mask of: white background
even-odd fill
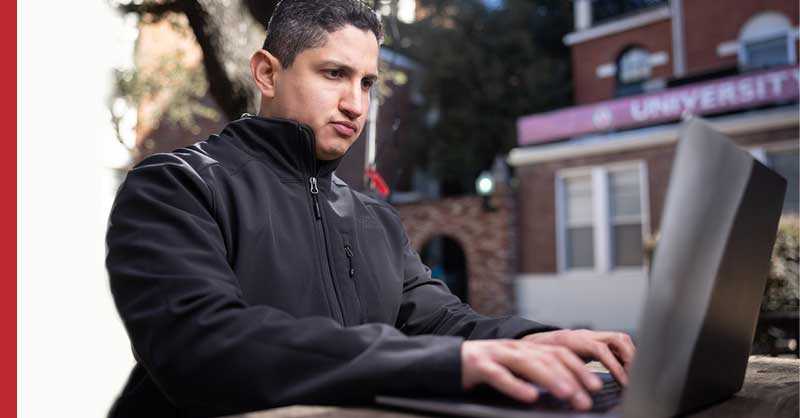
[[[119,163],[124,154],[116,144],[104,103],[111,89],[111,68],[131,62],[132,39],[122,20],[104,0],[88,1],[19,1],[17,18],[18,148],[17,160],[18,262],[17,287],[18,417],[103,417],[122,387],[133,362],[127,338],[112,302],[103,263],[105,248],[103,238],[108,212],[115,189],[109,167]]]

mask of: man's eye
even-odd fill
[[[372,88],[375,83],[375,81],[373,80],[367,79],[362,81],[362,88],[365,88],[363,89],[368,90]]]
[[[344,73],[340,70],[335,69],[333,70],[326,70],[325,72],[326,76],[333,79],[337,79],[342,77]]]

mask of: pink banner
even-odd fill
[[[765,104],[787,102],[798,99],[800,68],[796,66],[718,79],[709,82],[697,83],[647,94],[597,103],[523,117],[518,120],[518,145],[527,145],[547,142],[587,134],[655,124],[679,119],[684,113],[700,115],[747,108]]]

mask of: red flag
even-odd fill
[[[367,168],[366,174],[374,186],[378,193],[385,197],[389,195],[390,190],[384,179],[383,179],[378,172],[371,168]]]

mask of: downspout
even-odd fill
[[[673,55],[673,78],[682,78],[686,73],[686,55],[685,50],[684,27],[682,0],[671,0],[670,4],[671,8],[672,49]]]

